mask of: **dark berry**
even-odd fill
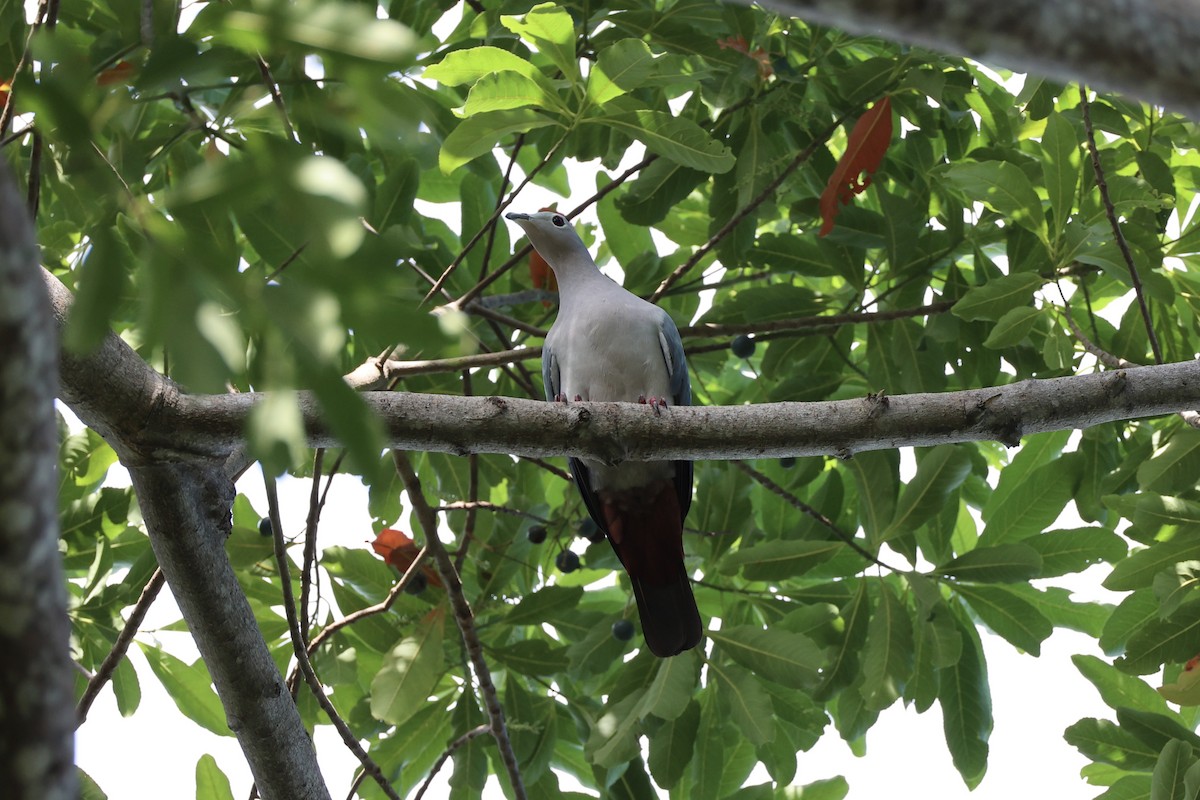
[[[544,542],[547,537],[547,529],[541,525],[535,525],[530,528],[527,533],[528,541],[534,544],[540,544]]]
[[[590,517],[582,519],[576,528],[579,536],[588,540],[589,542],[596,543],[604,540],[604,534]]]
[[[612,635],[616,640],[624,642],[628,641],[634,636],[634,625],[629,619],[621,619],[613,623],[612,628]]]
[[[269,517],[265,517],[258,523],[258,530],[261,536],[266,537],[271,537],[273,534],[273,528]]]
[[[779,466],[785,469],[790,469],[794,467],[796,463],[796,457],[784,457],[779,459]]]
[[[427,576],[422,572],[417,572],[410,580],[404,589],[404,592],[411,595],[416,595],[421,593],[427,588],[428,582]]]
[[[577,570],[580,566],[580,560],[577,554],[569,550],[564,550],[558,554],[555,560],[557,568],[563,573],[568,574]]]
[[[754,354],[756,346],[755,341],[747,335],[739,335],[731,341],[730,348],[734,355],[740,358],[749,358]]]

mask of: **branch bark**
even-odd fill
[[[998,3],[987,0],[767,0],[760,4],[783,13],[856,33],[915,44],[1067,82],[1085,81],[1200,118],[1200,85],[1194,78],[1200,71],[1200,5],[1186,0],[1054,0],[1008,0]]]
[[[57,388],[57,338],[44,289],[38,277],[39,256],[30,219],[5,163],[0,162],[0,449],[0,796],[14,800],[74,798],[78,791],[74,760],[73,668],[70,658],[65,582],[58,550],[57,467],[58,437],[53,403]]]
[[[269,799],[330,798],[310,742],[295,705],[268,650],[253,613],[226,555],[225,542],[230,532],[234,486],[215,459],[208,462],[162,461],[134,465],[129,470],[156,557],[211,676],[226,713],[228,724],[238,738],[261,796]]]
[[[550,403],[514,398],[375,392],[362,393],[363,399],[384,422],[387,447],[453,453],[502,453],[528,457],[571,455],[608,461],[681,459],[706,460],[835,454],[847,456],[860,451],[993,439],[1015,446],[1024,435],[1200,409],[1200,360],[953,392],[886,396],[811,403],[773,403],[724,407],[677,407],[655,416],[643,405],[624,403]],[[263,399],[257,394],[194,396],[174,391],[143,426],[139,451],[169,453],[175,442],[184,441],[190,450],[220,451],[240,441],[252,407]],[[338,444],[312,393],[298,393],[310,447],[334,447]]]

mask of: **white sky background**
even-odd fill
[[[995,719],[987,775],[976,791],[969,793],[953,766],[942,734],[940,705],[921,716],[898,704],[883,713],[867,735],[867,756],[856,759],[831,725],[813,750],[798,755],[797,785],[843,774],[850,784],[849,800],[925,797],[943,800],[1007,800],[1024,795],[1070,800],[1092,799],[1103,789],[1085,784],[1078,771],[1089,762],[1062,739],[1063,729],[1086,716],[1114,718],[1069,660],[1077,652],[1104,657],[1091,637],[1057,628],[1037,658],[1021,653],[1000,638],[982,630]],[[193,797],[195,763],[205,753],[212,754],[230,779],[235,798],[247,797],[251,779],[236,738],[212,735],[181,715],[134,645],[129,652],[141,682],[142,702],[133,717],[121,718],[110,687],[100,695],[76,738],[78,762],[112,798]],[[331,492],[319,533],[322,546],[368,547],[373,534],[364,487],[356,479],[340,476]],[[357,763],[328,724],[317,728],[316,749],[333,798],[345,798]],[[190,664],[198,655],[187,633],[157,632],[180,617],[172,596],[165,590],[151,609],[138,640],[159,643]],[[595,169],[591,164],[568,166],[576,196],[564,199],[530,185],[513,210],[533,210],[557,201],[559,209],[568,210],[591,193]],[[292,537],[304,529],[310,482],[285,477],[279,485],[285,534]],[[1101,565],[1079,575],[1054,581],[1076,591],[1076,599],[1112,602],[1119,598],[1099,587],[1109,568]],[[267,513],[260,474],[253,468],[237,485],[261,514]],[[458,208],[418,203],[422,213],[438,216],[457,229]],[[428,797],[447,798],[448,763]],[[1070,506],[1057,527],[1082,526]],[[747,783],[754,784],[768,779],[761,766]],[[484,797],[501,797],[493,779]],[[908,450],[902,459],[911,478],[912,454]],[[120,485],[123,470],[115,466],[111,479]],[[519,229],[509,230],[514,240],[521,238]],[[593,211],[581,219],[595,223]],[[630,152],[627,164],[641,155]]]

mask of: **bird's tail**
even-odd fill
[[[628,492],[614,492],[601,498],[605,527],[615,551],[630,576],[647,645],[656,656],[669,657],[696,646],[702,638],[702,625],[684,562],[682,540],[682,519],[675,487],[666,480],[653,485]]]

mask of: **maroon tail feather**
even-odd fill
[[[647,645],[656,656],[669,657],[696,646],[702,639],[702,625],[684,562],[682,539],[682,518],[675,486],[671,481],[663,480],[645,487],[619,492],[601,492],[599,499],[609,539],[631,579]]]

